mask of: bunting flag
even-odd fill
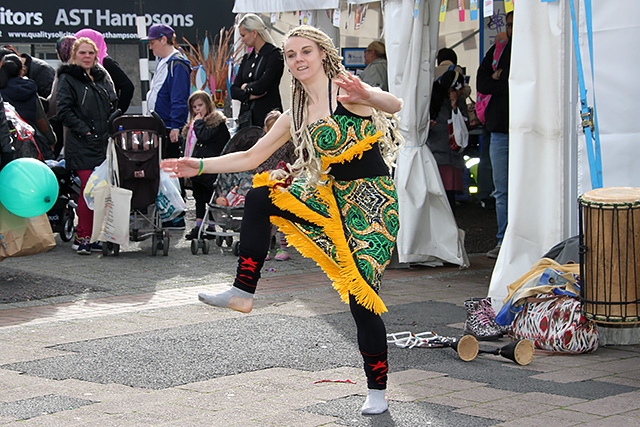
[[[507,13],[512,12],[514,8],[514,0],[506,0],[504,1],[505,13]]]
[[[492,16],[494,12],[494,8],[493,7],[494,3],[493,0],[483,0],[484,1],[483,16],[484,18]]]
[[[445,20],[447,8],[447,0],[441,0],[441,4],[439,16],[439,22],[444,22]]]
[[[458,4],[459,20],[460,22],[464,22],[465,20],[465,4],[464,0],[458,0]]]
[[[470,0],[470,19],[473,20],[478,20],[478,0]]]

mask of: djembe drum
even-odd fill
[[[581,291],[582,311],[587,318],[604,325],[630,325],[640,323],[640,188],[624,187],[611,187],[592,190],[582,195],[579,199],[581,277],[582,281]]]

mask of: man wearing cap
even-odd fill
[[[360,76],[361,80],[374,87],[380,87],[383,91],[388,91],[387,62],[385,44],[379,41],[375,41],[370,43],[365,51],[365,61],[366,67]]]
[[[161,117],[165,124],[169,138],[165,140],[162,152],[162,158],[179,158],[181,154],[181,145],[179,141],[180,131],[187,122],[188,114],[188,100],[190,93],[190,81],[191,65],[187,58],[175,47],[175,33],[172,27],[162,24],[154,24],[149,28],[147,37],[142,40],[148,40],[150,48],[157,59],[156,70],[150,83],[150,89],[147,95],[147,113],[154,111]],[[178,217],[174,224],[163,224],[164,228],[184,229],[184,217]]]
[[[150,89],[147,95],[147,112],[155,111],[164,121],[169,135],[169,144],[163,148],[163,158],[180,158],[180,147],[178,142],[179,132],[186,123],[188,115],[188,98],[190,94],[190,82],[191,64],[183,54],[175,48],[175,32],[170,26],[162,24],[154,24],[149,28],[147,37],[142,40],[149,40],[150,48],[157,59],[156,70],[150,83]]]

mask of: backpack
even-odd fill
[[[485,112],[491,98],[491,94],[484,94],[477,91],[477,97],[475,107],[475,113],[480,122],[484,124],[486,120]],[[496,71],[498,67],[498,64],[507,42],[506,40],[497,40],[495,46],[493,57],[492,66],[493,71]]]

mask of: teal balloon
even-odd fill
[[[28,218],[38,216],[47,212],[52,208],[58,198],[58,181],[53,171],[44,163],[35,159],[27,158],[21,158],[10,162],[0,172],[0,202],[10,212],[18,216]]]

